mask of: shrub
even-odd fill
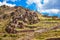
[[[11,34],[10,37],[17,37],[17,35]]]
[[[2,40],[2,38],[0,38],[0,40]]]
[[[7,34],[4,34],[3,37],[7,37]]]

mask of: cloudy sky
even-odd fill
[[[60,0],[0,0],[0,6],[3,5],[12,6],[10,7],[17,6],[21,6],[27,8],[31,10],[37,11],[43,14],[44,15],[48,14],[48,16],[56,16],[60,17]]]

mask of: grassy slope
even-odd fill
[[[40,27],[36,29],[43,28],[49,28],[60,24],[60,20],[56,19],[48,18],[42,16],[38,14],[39,18],[40,18],[40,22],[36,24],[30,25],[27,26],[35,26]],[[56,29],[58,30],[52,30],[45,33],[40,34],[38,33],[35,34],[35,38],[32,40],[46,40],[48,38],[60,37],[60,29]]]
[[[41,19],[40,23],[34,24],[40,26],[44,28],[49,28],[60,24],[60,20],[55,19],[55,20],[51,18],[42,17],[41,15],[39,16]],[[60,29],[56,29],[58,30],[52,30],[45,33],[39,34],[40,33],[36,33],[35,37],[37,38],[33,40],[45,40],[49,38],[55,38],[59,37],[60,39]],[[48,22],[50,23],[45,23]],[[51,23],[52,22],[54,23]]]
[[[33,24],[32,25],[27,25],[27,26],[36,26],[40,28],[49,28],[57,25],[60,24],[60,20],[54,20],[52,18],[46,18],[46,17],[43,17],[40,14],[38,14],[39,19],[40,18],[40,22],[39,23]],[[60,29],[56,31],[55,30],[51,30],[51,31],[45,33],[42,33],[42,34],[36,33],[35,38],[33,40],[43,40],[47,38],[50,38],[50,37],[57,37],[60,36],[60,32],[59,31],[60,31]],[[7,34],[6,32],[5,34],[2,33],[0,33],[0,40],[1,40],[1,37],[3,40],[15,40],[15,38],[18,38],[25,35],[20,35],[20,34]],[[9,19],[6,20],[2,20],[2,22],[0,22],[0,32],[4,32],[4,29],[7,23],[9,22]],[[7,35],[7,37],[4,37],[4,35]],[[11,37],[11,35],[14,35]],[[52,22],[53,22],[53,23]],[[36,29],[37,29],[37,28]],[[49,35],[49,36],[48,35]],[[11,37],[11,38],[10,37]],[[5,38],[5,39],[4,39]],[[10,38],[10,39],[9,39]]]

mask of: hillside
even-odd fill
[[[59,32],[60,34],[60,28],[59,30],[60,26],[60,19],[56,17],[51,17],[45,16],[37,12],[29,10],[30,9],[25,9],[25,8],[18,6],[20,7],[11,7],[3,5],[4,6],[0,6],[0,40],[45,40],[49,38],[54,37],[55,38],[60,36]],[[49,36],[48,37],[48,35],[49,35]]]

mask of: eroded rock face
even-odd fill
[[[18,22],[18,23],[17,27],[20,28],[24,28],[24,27],[23,23]]]
[[[3,13],[4,14],[3,17],[0,17],[4,19],[8,17],[9,18],[9,17],[14,17],[14,19],[17,19],[20,20],[28,24],[34,24],[39,22],[39,19],[37,13],[33,11],[29,11],[28,9],[25,9],[21,7],[9,7],[9,6],[5,6],[5,5],[1,6],[1,8],[5,8],[0,10],[0,11],[2,11],[1,13]],[[8,16],[10,16],[8,17]],[[4,12],[3,11],[4,11]]]
[[[39,22],[39,19],[36,13],[30,13],[26,12],[25,14],[21,15],[21,17],[20,17],[23,21],[23,22],[31,24],[34,24]]]
[[[17,31],[13,29],[15,28],[9,26],[5,28],[5,31],[8,33],[17,33]]]
[[[40,21],[36,12],[33,11],[29,11],[28,9],[25,9],[21,7],[9,7],[4,5],[4,6],[0,6],[5,9],[1,9],[2,12],[3,12],[3,10],[4,10],[4,12],[3,15],[0,17],[0,20],[2,18],[4,21],[5,19],[9,19],[9,23],[7,24],[8,26],[5,29],[6,32],[8,32],[8,33],[16,33],[16,31],[15,28],[17,28],[17,27],[21,29],[24,28],[25,26],[23,23],[25,23],[25,24],[34,24],[37,23]],[[18,21],[22,21],[22,22],[18,22]],[[22,22],[24,22],[22,23]]]
[[[60,40],[60,38],[48,38],[50,39],[45,39],[48,40]]]
[[[6,26],[5,31],[8,33],[17,33],[17,29],[16,31],[15,28],[20,28],[21,29],[25,27],[23,23],[22,22],[18,22],[18,20],[16,19],[10,19],[12,20],[8,23],[10,24],[7,24],[7,28]]]
[[[17,19],[22,21],[28,24],[34,24],[39,22],[40,21],[36,12],[32,12],[28,10],[22,9],[18,7],[17,8],[14,12],[13,12],[9,14],[15,18],[13,19]]]
[[[6,27],[5,30],[7,33],[12,33],[14,29],[10,27]]]

